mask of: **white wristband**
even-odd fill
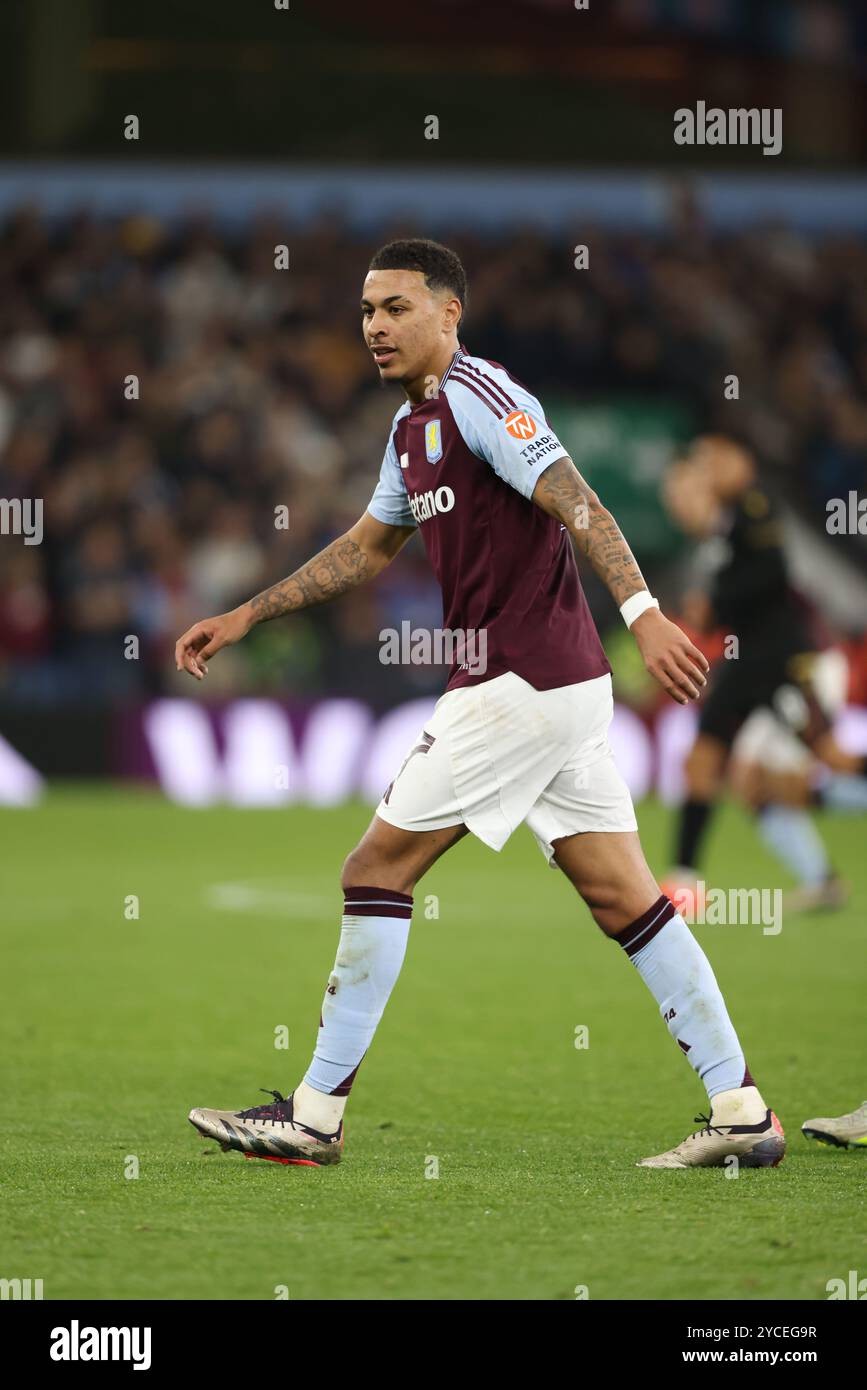
[[[650,608],[659,608],[659,603],[657,599],[653,598],[647,590],[643,590],[630,596],[619,609],[627,628],[630,628],[636,619]]]

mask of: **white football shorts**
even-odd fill
[[[735,760],[759,765],[774,772],[810,772],[815,765],[815,757],[791,729],[769,708],[761,707],[752,712],[738,733],[732,748],[732,754]],[[818,702],[831,722],[845,704],[848,684],[848,666],[845,655],[837,649],[829,649],[817,655],[812,676],[813,689]]]
[[[552,841],[585,831],[630,832],[638,828],[630,793],[614,763],[607,735],[614,708],[610,675],[540,692],[512,671],[486,682],[445,692],[412,745],[396,777],[375,810],[388,823],[412,831],[440,829],[462,823],[490,848],[500,851],[515,828],[526,820],[550,866],[555,868]]]

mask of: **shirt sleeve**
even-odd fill
[[[394,433],[392,432],[385,450],[378,483],[366,510],[378,520],[388,525],[417,527],[417,523],[410,509],[408,495],[394,445]]]
[[[464,389],[458,388],[450,398],[452,410],[465,441],[472,452],[489,463],[497,475],[527,498],[531,498],[538,479],[548,466],[560,458],[568,455],[568,451],[545,420],[544,412],[538,398],[511,382],[508,390],[515,407],[495,414],[486,403]]]

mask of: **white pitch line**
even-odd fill
[[[214,884],[206,891],[206,901],[208,905],[222,911],[245,913],[261,912],[278,915],[294,912],[325,913],[340,907],[339,894],[335,894],[335,901],[330,901],[322,896],[295,892],[291,888],[275,886],[267,880],[251,880],[239,882]]]

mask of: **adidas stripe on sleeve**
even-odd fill
[[[549,465],[561,457],[568,456],[568,451],[547,423],[540,401],[523,387],[512,380],[505,371],[486,362],[461,357],[450,372],[446,389],[452,412],[465,441],[473,453],[487,461],[498,475],[528,499],[532,497],[537,480]]]

